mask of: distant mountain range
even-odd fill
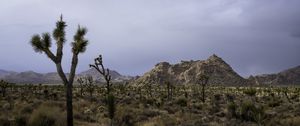
[[[250,76],[248,80],[252,83],[258,85],[265,85],[263,84],[272,85],[300,85],[300,66],[296,66],[298,67],[291,68],[275,74],[266,74],[255,76]]]
[[[152,83],[162,84],[166,82],[170,82],[176,84],[193,84],[197,83],[197,77],[202,73],[209,73],[210,78],[208,82],[209,84],[232,85],[246,85],[250,84],[255,85],[300,85],[300,66],[288,69],[278,73],[253,76],[251,76],[248,78],[243,78],[233,70],[231,66],[224,61],[224,60],[216,55],[211,55],[208,59],[204,60],[190,61],[181,61],[181,63],[175,64],[171,64],[167,62],[161,62],[155,65],[154,68],[147,72],[143,76],[136,78],[137,77],[126,76],[122,75],[116,71],[112,70],[111,73],[113,83],[114,82],[120,82],[124,81],[133,80],[134,84],[140,85],[143,84],[154,84]],[[0,78],[7,81],[17,83],[28,83],[37,84],[41,83],[52,84],[56,84],[61,83],[61,80],[57,73],[47,73],[43,74],[32,71],[20,72],[21,73],[10,71],[0,70]],[[104,78],[94,69],[90,69],[80,73],[76,75],[76,78],[84,76],[91,76],[98,82],[104,82]]]
[[[57,84],[62,83],[60,78],[58,74],[54,72],[48,73],[39,73],[32,71],[27,71],[18,73],[18,72],[7,71],[5,70],[0,70],[0,78],[9,82],[25,84],[40,84],[38,83],[47,84]],[[92,76],[95,81],[98,82],[104,82],[104,78],[94,69],[90,69],[86,71],[84,71],[76,75],[76,78],[86,76]],[[126,76],[122,75],[116,71],[112,70],[110,72],[112,77],[112,81],[114,82],[118,82],[130,80],[134,77],[128,76]],[[66,74],[67,76],[70,74]]]

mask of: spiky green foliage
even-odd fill
[[[41,52],[43,52],[43,47],[41,42],[41,38],[40,35],[36,34],[32,36],[30,43],[32,46],[35,52],[43,53]]]
[[[48,33],[43,33],[42,36],[42,46],[45,48],[50,48],[52,44],[50,34]]]
[[[67,23],[62,20],[62,16],[61,16],[59,21],[57,22],[56,23],[56,27],[53,32],[53,36],[55,40],[56,40],[58,44],[63,44],[65,41],[65,28],[67,25],[65,24]]]
[[[87,29],[85,28],[83,28],[79,26],[75,35],[74,36],[74,42],[72,42],[72,49],[73,53],[75,53],[76,54],[85,52],[86,48],[86,47],[88,44],[88,40],[84,38],[85,34],[87,33]]]
[[[50,48],[52,43],[51,42],[51,38],[49,33],[43,33],[42,36],[41,36],[37,34],[32,36],[32,38],[30,42],[30,43],[32,46],[34,50],[35,51],[41,53],[46,50]]]

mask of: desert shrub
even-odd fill
[[[272,100],[268,102],[267,103],[269,107],[275,107],[280,106],[280,105],[282,102],[282,100],[281,100],[276,99]]]
[[[226,100],[230,102],[233,102],[235,98],[235,96],[231,94],[226,94]]]
[[[176,104],[182,107],[188,106],[187,105],[187,99],[184,97],[179,97],[175,102]]]
[[[10,121],[9,121],[7,117],[0,117],[0,126],[11,126],[12,125]]]
[[[175,117],[172,117],[167,115],[163,115],[159,117],[156,124],[158,124],[160,126],[175,126],[177,122]]]
[[[29,116],[28,114],[20,114],[16,116],[15,119],[15,125],[18,126],[27,126],[28,122]]]
[[[245,101],[244,103],[243,101],[240,107],[240,113],[241,119],[247,121],[251,121],[259,123],[261,123],[264,117],[264,108],[261,106],[255,106],[252,102],[248,101]]]
[[[255,88],[251,88],[244,90],[244,94],[248,95],[249,96],[255,96],[257,92]]]
[[[144,105],[147,106],[149,105],[152,106],[156,103],[156,100],[153,98],[147,98],[143,100]]]
[[[233,118],[231,117],[237,117],[237,109],[238,105],[237,107],[236,103],[232,102],[229,102],[229,104],[227,106],[228,113],[229,117]]]
[[[274,125],[279,126],[300,126],[300,117],[298,116],[294,117],[292,117],[281,119],[283,118],[275,117],[271,119],[271,120],[266,123],[266,126],[276,126]]]
[[[62,111],[60,111],[58,107],[52,107],[44,105],[41,105],[40,107],[33,111],[33,112],[30,117],[29,122],[28,121],[29,126],[65,126],[66,124],[66,120],[65,116]]]
[[[117,112],[116,110],[115,120],[114,120],[117,125],[120,126],[133,126],[135,124],[137,116],[138,117],[139,117],[136,111],[135,112],[132,108],[126,107],[118,107]]]
[[[285,119],[281,120],[280,123],[280,124],[290,126],[300,126],[300,117],[299,116],[297,117],[292,117]]]

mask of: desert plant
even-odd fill
[[[231,101],[233,102],[229,102],[227,106],[227,109],[229,117],[237,117],[237,107],[238,107],[235,102]]]
[[[182,107],[186,107],[187,105],[187,99],[184,97],[180,97],[176,100],[176,104]]]
[[[6,95],[6,90],[9,86],[9,83],[5,81],[1,80],[0,83],[1,90],[2,96],[3,97],[7,96]]]
[[[288,94],[288,88],[286,87],[285,86],[282,90],[282,91],[289,103],[293,103],[292,102],[289,97]]]
[[[86,76],[84,77],[78,78],[78,82],[79,82],[81,87],[80,88],[81,95],[82,97],[82,93],[83,89],[81,88],[85,87],[87,92],[89,93],[89,96],[91,100],[93,96],[93,94],[95,90],[96,85],[94,84],[93,77],[91,76]]]
[[[260,126],[264,117],[265,112],[263,107],[258,105],[255,105],[253,102],[249,101],[245,101],[244,103],[243,101],[240,107],[240,113],[241,119],[245,120],[246,121],[252,121],[258,123]]]
[[[83,95],[84,86],[84,82],[83,78],[78,78],[77,81],[79,83],[80,93],[81,98]]]
[[[248,89],[244,90],[244,94],[245,94],[252,97],[256,95],[257,92],[255,88],[251,87]]]
[[[81,53],[85,52],[88,41],[84,36],[86,35],[87,31],[87,29],[79,26],[78,27],[76,34],[74,36],[74,42],[71,43],[73,56],[72,57],[72,62],[69,77],[67,78],[65,73],[64,72],[61,64],[63,55],[63,47],[66,40],[65,38],[65,34],[66,22],[64,22],[62,16],[61,16],[59,21],[57,21],[56,26],[56,27],[53,32],[53,37],[56,41],[57,48],[56,52],[56,56],[50,49],[50,48],[52,44],[51,37],[49,33],[44,33],[41,35],[35,34],[37,35],[33,35],[30,42],[34,50],[39,53],[45,53],[49,59],[50,58],[55,64],[57,69],[57,73],[58,73],[63,82],[66,87],[66,93],[67,115],[67,122],[68,126],[73,126],[73,122],[72,97],[72,88],[78,62],[78,57],[79,53]]]
[[[209,78],[206,74],[200,74],[198,80],[198,81],[202,88],[202,101],[204,104],[205,100],[205,87],[207,86]]]
[[[111,126],[113,125],[113,121],[115,114],[116,107],[115,106],[115,98],[113,94],[109,94],[107,98],[108,112],[109,117],[111,120]]]
[[[106,82],[106,85],[107,93],[105,94],[109,95],[111,90],[112,84],[111,82],[110,84],[111,79],[110,70],[107,68],[106,70],[103,64],[102,55],[98,55],[100,56],[94,59],[94,64],[90,64],[90,67],[92,67],[96,69],[104,78]]]
[[[63,120],[64,118],[62,117],[64,117],[62,113],[59,109],[58,107],[50,107],[45,105],[41,105],[39,108],[34,111],[33,112],[30,117],[29,122],[28,121],[29,126],[65,126],[65,124]]]
[[[174,87],[169,81],[166,82],[167,86],[167,96],[168,100],[172,99]]]

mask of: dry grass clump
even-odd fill
[[[29,119],[29,123],[28,121],[29,126],[65,126],[66,124],[66,120],[64,112],[60,110],[61,109],[55,106],[48,106],[44,104],[43,104],[40,106],[35,110],[34,110]]]

